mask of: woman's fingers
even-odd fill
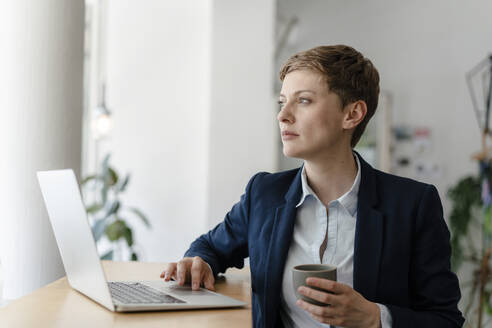
[[[324,303],[328,305],[332,305],[333,304],[335,299],[336,299],[336,295],[316,290],[303,286],[302,286],[298,288],[298,292],[303,295],[320,302]]]
[[[329,317],[331,318],[335,314],[335,310],[330,306],[320,306],[312,304],[309,303],[301,299],[297,300],[296,304],[301,308],[307,311],[311,314],[312,314],[323,317]]]
[[[215,281],[212,271],[209,268],[207,264],[206,266],[204,280],[204,287],[212,291],[215,291],[214,285]]]
[[[166,281],[169,281],[175,274],[177,263],[173,262],[173,263],[167,263],[163,271],[160,276],[162,278]]]
[[[177,264],[177,281],[180,286],[182,286],[184,285],[186,281],[186,277],[188,272],[188,266],[189,266],[186,259],[181,259]]]
[[[342,283],[341,283],[327,279],[320,278],[314,277],[310,277],[306,279],[306,283],[307,285],[317,287],[326,290],[335,294],[342,294],[347,292],[350,287]]]
[[[192,290],[198,290],[202,284],[207,289],[214,291],[215,290],[214,285],[215,281],[212,270],[208,264],[199,257],[198,256],[193,258],[186,257],[179,261],[166,264],[163,272],[161,273],[160,277],[167,281],[173,278],[177,281],[179,285],[183,286],[187,281],[191,282]]]
[[[194,257],[192,261],[191,270],[191,280],[192,290],[198,290],[200,287],[202,280],[203,275],[204,277],[204,271],[203,273],[204,267],[203,265],[204,263],[202,259],[198,257]]]

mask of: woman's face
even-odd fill
[[[350,135],[347,135],[347,130],[343,128],[344,115],[338,95],[329,91],[326,82],[321,74],[310,70],[295,70],[285,76],[279,98],[280,111],[277,117],[282,135],[283,151],[285,156],[311,160],[324,155],[340,147],[345,143],[350,144]]]

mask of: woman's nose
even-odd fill
[[[290,105],[289,107],[286,103],[280,110],[277,116],[278,121],[281,122],[288,122],[292,123],[293,122],[293,118],[292,114],[290,110]]]

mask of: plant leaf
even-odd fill
[[[101,189],[101,200],[103,204],[106,204],[108,196],[108,187],[105,183]]]
[[[484,294],[484,302],[485,308],[488,314],[491,315],[492,315],[492,297],[491,299],[492,292],[486,290]]]
[[[451,244],[452,248],[452,256],[451,260],[453,268],[456,272],[462,262],[463,253],[462,238],[467,235],[470,224],[474,219],[474,208],[481,207],[480,190],[480,183],[479,179],[472,176],[466,176],[458,181],[455,186],[451,187],[448,191],[448,195],[452,203],[452,209],[449,218],[450,229],[452,234]]]
[[[486,233],[491,234],[492,234],[492,211],[491,206],[489,206],[485,209],[484,218],[484,229]]]
[[[83,186],[87,183],[92,180],[98,179],[98,176],[96,175],[90,175],[86,177],[82,180],[81,185],[82,186]]]
[[[109,210],[106,216],[108,217],[113,214],[116,214],[118,211],[120,207],[120,203],[117,199],[116,201],[114,201]]]
[[[108,166],[107,183],[109,186],[113,186],[117,184],[118,180],[118,175],[114,169]]]
[[[86,209],[87,213],[92,214],[96,212],[97,212],[103,208],[103,204],[100,204],[97,203],[93,204]]]
[[[129,247],[131,247],[133,244],[133,236],[132,231],[127,225],[123,230],[122,235],[125,239]]]
[[[130,174],[127,174],[120,186],[119,189],[120,192],[123,192],[126,188],[128,184],[130,178]]]
[[[131,211],[139,217],[148,228],[151,228],[151,225],[149,221],[145,215],[138,209],[133,207],[130,207],[129,210]]]
[[[138,257],[136,253],[134,252],[132,252],[131,259],[131,261],[138,261]]]
[[[113,258],[113,250],[112,250],[110,251],[109,251],[100,257],[101,260],[112,260]]]
[[[109,152],[104,158],[102,164],[102,170],[103,174],[107,171],[109,166],[109,162],[111,155]]]
[[[109,167],[109,159],[110,161],[111,154],[107,154],[104,158],[101,165],[101,177],[105,187],[108,188],[110,184],[111,176],[110,178]]]
[[[119,239],[123,236],[124,230],[126,226],[124,222],[120,220],[117,220],[107,226],[105,231],[107,236],[110,241],[115,241]]]

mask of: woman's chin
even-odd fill
[[[297,150],[285,147],[283,147],[283,152],[284,156],[294,158],[301,158],[301,152],[300,152]]]

